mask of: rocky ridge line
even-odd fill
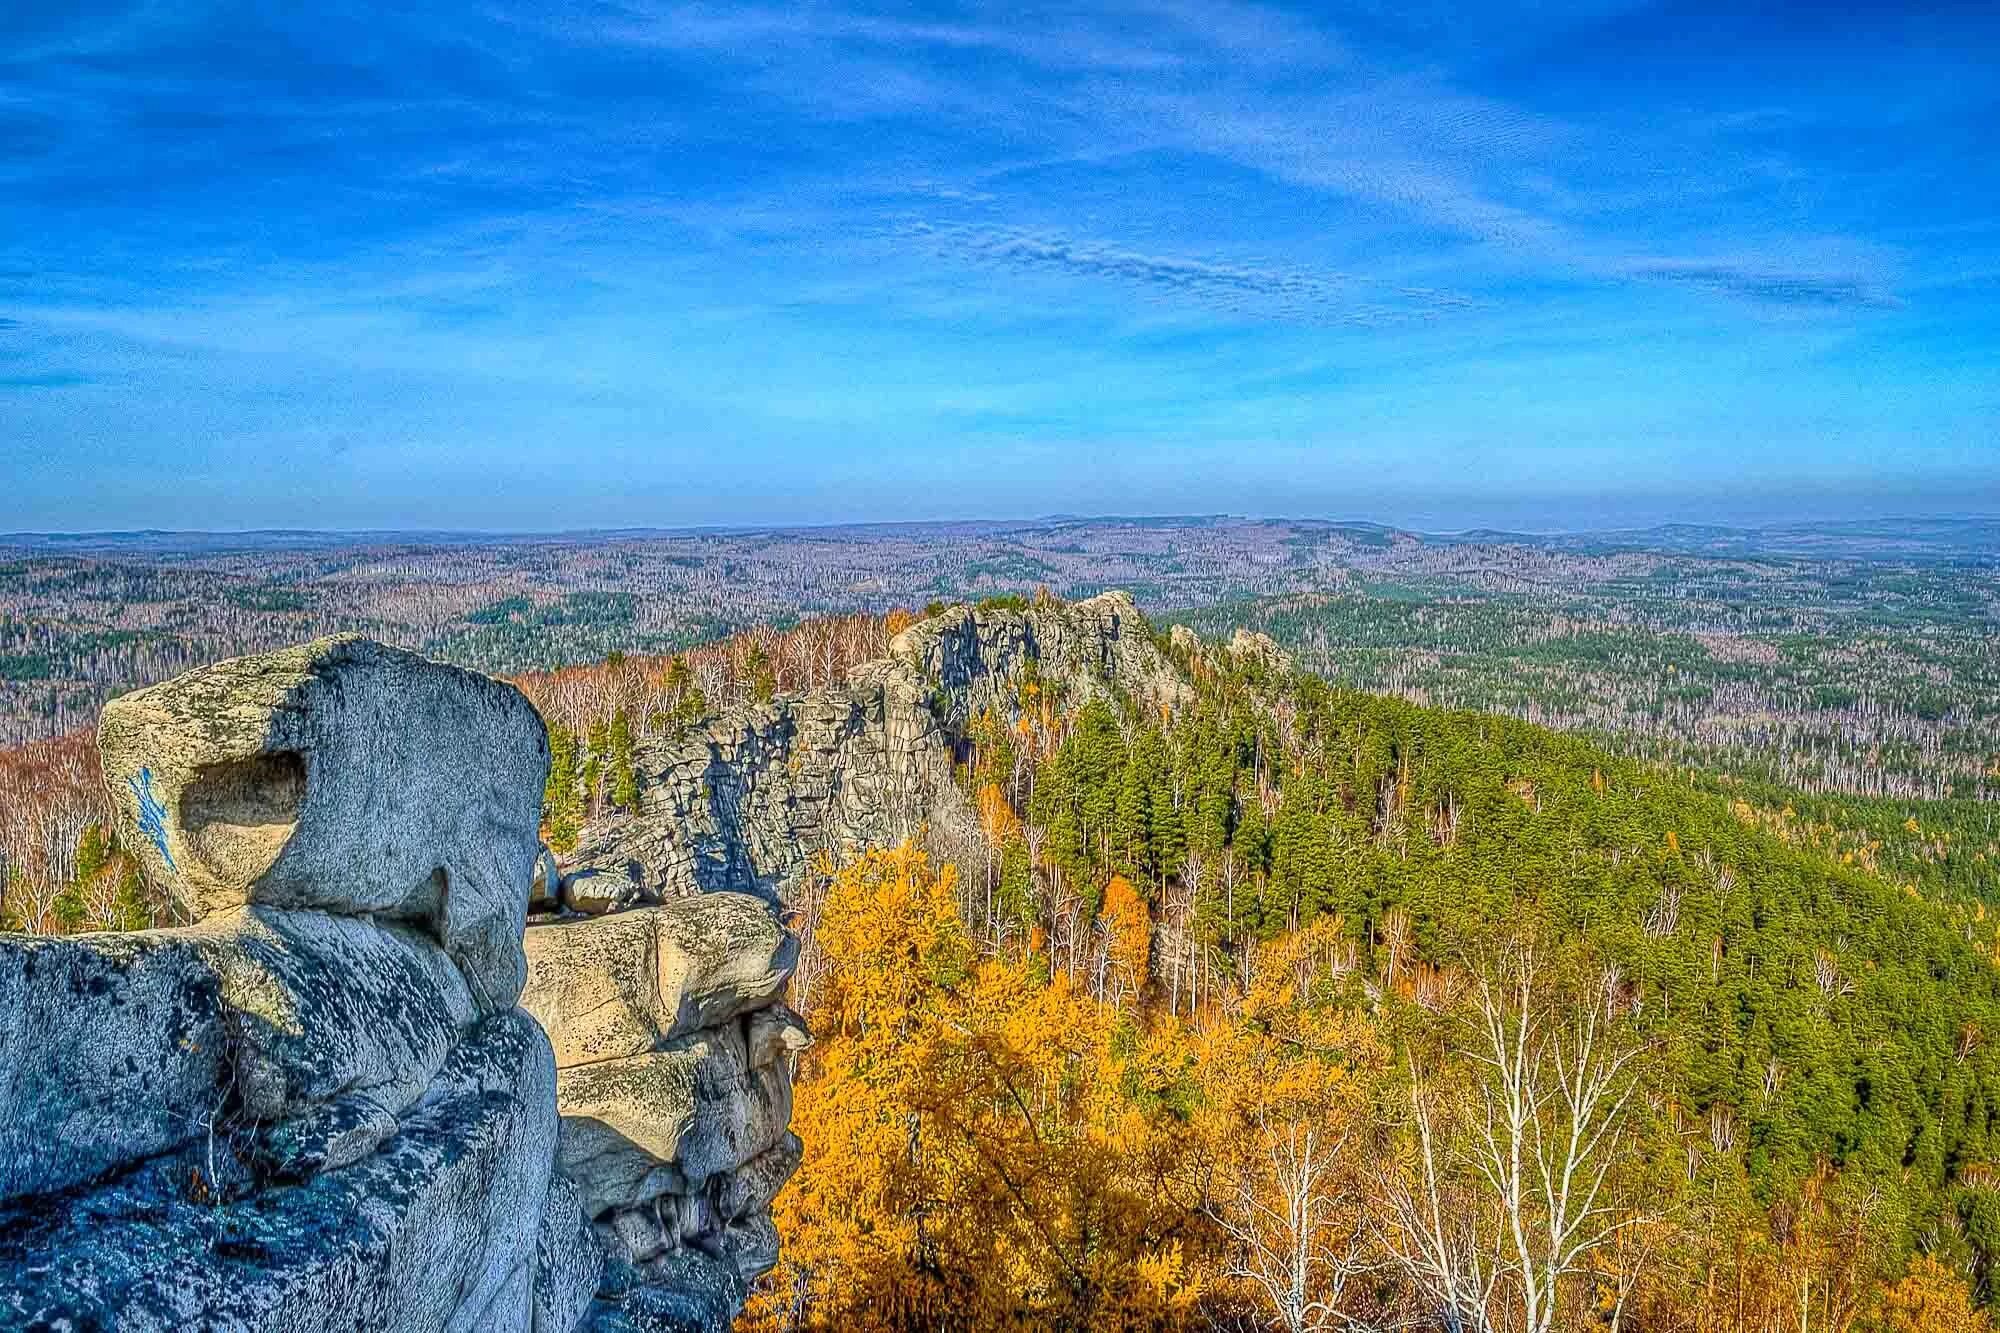
[[[1072,603],[1035,604],[1027,608],[956,606],[906,628],[891,641],[887,656],[855,667],[844,684],[721,712],[682,736],[644,736],[636,747],[637,807],[592,820],[549,880],[560,883],[564,906],[589,912],[725,889],[785,901],[817,858],[837,863],[866,848],[892,845],[923,830],[972,824],[973,812],[952,777],[971,721],[986,710],[1011,723],[1028,682],[1074,703],[1116,691],[1166,709],[1182,706],[1193,697],[1185,678],[1161,650],[1129,593],[1113,591]]]

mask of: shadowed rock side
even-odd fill
[[[951,776],[969,721],[988,708],[1006,722],[1016,717],[1027,682],[1078,702],[1116,689],[1160,707],[1177,707],[1192,697],[1186,681],[1159,649],[1129,594],[1110,592],[1071,604],[1016,609],[956,607],[906,628],[891,642],[888,656],[856,667],[844,685],[723,712],[683,736],[642,738],[635,757],[639,796],[636,810],[594,821],[560,863],[565,900],[579,910],[598,911],[636,901],[661,901],[704,891],[732,890],[783,900],[818,855],[841,861],[866,848],[893,845],[924,828],[971,821],[969,806]]]
[[[192,922],[177,929],[53,938],[0,935],[0,1327],[142,1330],[496,1330],[723,1329],[776,1249],[765,1205],[790,1168],[788,1050],[804,1037],[778,1001],[794,946],[761,900],[691,901],[586,926],[609,942],[598,949],[573,925],[537,931],[538,994],[601,992],[613,1003],[545,1006],[564,1058],[519,1001],[530,963],[520,927],[539,860],[536,827],[548,760],[542,723],[512,687],[358,639],[337,639],[209,667],[108,706],[100,739],[107,780],[123,801],[121,837]],[[639,1215],[659,1221],[662,1236],[630,1240]],[[640,1153],[647,1169],[620,1184]]]

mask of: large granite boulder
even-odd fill
[[[247,904],[319,909],[419,923],[432,932],[463,970],[483,1013],[511,1009],[523,982],[519,941],[539,846],[537,827],[548,762],[547,732],[527,699],[510,685],[356,637],[344,636],[214,664],[106,704],[98,740],[124,846],[136,849],[149,875],[194,920]]]

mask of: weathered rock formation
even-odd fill
[[[947,733],[959,738],[972,718],[989,709],[1006,721],[1019,714],[1023,684],[1056,691],[1075,704],[1116,690],[1154,706],[1178,707],[1191,699],[1190,686],[1159,649],[1143,616],[1127,592],[1111,591],[1076,603],[1039,605],[1024,611],[957,606],[908,627],[891,642],[887,668],[916,681]]]
[[[720,892],[624,913],[531,927],[527,936],[529,983],[522,1002],[554,1038],[562,1121],[558,1158],[612,1260],[607,1290],[674,1283],[692,1269],[722,1270],[702,1286],[744,1288],[776,1263],[778,1246],[768,1206],[799,1163],[801,1144],[790,1132],[791,1056],[807,1044],[806,1027],[779,999],[796,960],[796,944],[760,897]]]
[[[1128,593],[1110,592],[1077,603],[1016,609],[956,607],[906,628],[891,642],[888,657],[855,667],[844,685],[722,713],[684,736],[644,738],[635,757],[640,793],[636,811],[595,821],[561,862],[565,893],[581,908],[726,890],[783,899],[818,856],[842,861],[864,848],[891,845],[922,830],[972,818],[951,772],[971,720],[986,710],[1008,723],[1045,692],[1076,701],[1117,690],[1158,706],[1177,707],[1190,697],[1188,684],[1161,652]]]
[[[128,835],[154,883],[165,886],[193,920],[242,904],[325,909],[425,924],[453,957],[488,1010],[511,1008],[523,981],[519,943],[526,908],[522,888],[536,854],[541,789],[532,776],[548,766],[547,734],[523,695],[501,682],[350,635],[216,664],[107,703],[98,736],[107,779]]]
[[[776,1258],[766,1205],[794,1161],[787,1053],[804,1035],[779,1001],[793,946],[760,899],[690,899],[626,916],[541,928],[524,948],[522,926],[533,879],[550,877],[535,836],[549,749],[540,719],[511,687],[362,640],[343,638],[219,664],[108,705],[100,737],[107,782],[120,801],[120,835],[191,923],[174,929],[51,939],[0,935],[0,1328],[602,1331],[726,1328],[750,1278]],[[657,1222],[663,1235],[633,1238],[637,1219]],[[520,1008],[532,955],[537,982]]]

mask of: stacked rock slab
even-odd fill
[[[540,851],[536,830],[549,753],[541,720],[512,687],[357,638],[339,638],[219,664],[108,704],[99,743],[124,845],[188,921],[176,929],[53,938],[0,935],[0,1327],[141,1330],[584,1330],[726,1328],[754,1261],[609,1266],[578,1186],[558,1170],[557,1068],[548,1037],[518,1003],[528,966],[521,929]],[[748,1009],[697,999],[693,1032],[743,1030],[748,1081]],[[768,973],[786,946],[779,941],[745,963],[708,959],[704,995],[739,968]],[[749,1189],[751,1152],[724,1172],[709,1171],[717,1198]],[[751,1252],[727,1227],[694,1239]],[[739,1234],[757,1230],[751,1210],[725,1211]],[[693,1118],[726,1116],[695,1096]]]
[[[805,1027],[780,999],[796,959],[796,943],[763,898],[719,892],[679,899],[657,907],[530,927],[526,938],[529,978],[522,1004],[549,1032],[555,1049],[561,1122],[558,1160],[612,1259],[605,1284],[608,1296],[689,1286],[689,1274],[718,1274],[692,1286],[744,1290],[778,1259],[769,1204],[799,1163],[801,1144],[788,1128],[791,1106],[790,1057],[808,1042]]]
[[[684,735],[641,738],[636,757],[638,809],[593,821],[561,863],[567,905],[580,908],[732,890],[785,900],[816,860],[844,861],[865,848],[887,846],[923,832],[973,824],[974,815],[951,774],[970,720],[985,710],[1007,723],[1038,696],[1023,689],[1059,690],[1074,702],[1118,691],[1155,706],[1180,707],[1191,697],[1190,687],[1159,648],[1129,594],[1112,591],[1083,601],[1018,609],[956,607],[904,629],[891,643],[887,657],[856,666],[844,684],[723,712]]]

